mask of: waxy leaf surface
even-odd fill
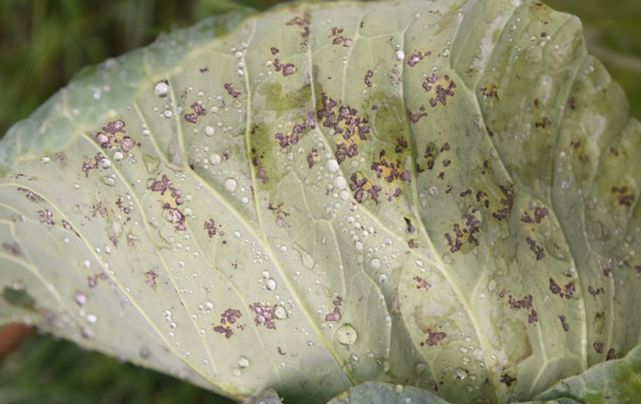
[[[160,38],[156,43],[85,72],[24,121],[13,127],[0,143],[0,276],[2,321],[25,321],[94,349],[176,375],[235,399],[254,397],[270,387],[289,400],[322,401],[366,380],[422,387],[452,402],[488,402],[531,399],[559,380],[626,353],[638,344],[641,318],[633,309],[641,280],[640,124],[628,117],[627,101],[600,63],[587,54],[578,18],[553,11],[537,1],[501,0],[407,1],[401,2],[296,4],[259,15],[237,15],[215,18]]]

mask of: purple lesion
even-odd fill
[[[211,219],[205,221],[203,225],[203,228],[207,234],[210,239],[217,235],[224,235],[224,234],[220,229],[221,225],[217,225],[213,218],[209,218]]]
[[[275,217],[275,221],[278,226],[283,228],[287,226],[286,218],[291,214],[285,210],[284,206],[284,202],[277,203],[269,202],[268,206],[268,210],[272,212]]]
[[[99,168],[106,169],[110,167],[111,163],[107,159],[105,155],[101,152],[97,152],[92,159],[86,158],[83,162],[81,166],[81,170],[84,174],[85,177],[88,177],[91,171]]]
[[[27,199],[35,203],[39,203],[45,200],[41,196],[34,192],[28,189],[21,187],[17,187],[17,190],[23,193]]]
[[[411,123],[414,124],[418,123],[421,119],[428,116],[428,114],[424,105],[420,105],[420,106],[417,112],[408,111],[408,117]]]
[[[365,85],[369,88],[373,86],[372,80],[374,73],[372,70],[368,69],[365,74],[363,78],[363,81]]]
[[[426,340],[420,343],[421,346],[427,346],[431,347],[439,345],[447,336],[447,333],[446,333],[442,331],[436,331],[428,328],[427,332],[428,336]]]
[[[451,146],[449,142],[445,142],[440,148],[436,143],[431,143],[426,146],[421,160],[417,164],[417,172],[421,173],[427,170],[433,170],[435,166],[438,157],[442,155],[442,154],[451,150]]]
[[[335,156],[338,162],[341,163],[348,158],[353,158],[359,154],[358,145],[361,141],[367,140],[370,132],[369,119],[361,115],[357,109],[350,106],[340,104],[335,100],[323,93],[322,95],[320,108],[317,112],[317,117],[319,122],[322,126],[331,130],[331,134],[335,137],[335,141],[336,147]]]
[[[429,94],[429,103],[431,107],[437,107],[439,103],[444,106],[447,105],[447,100],[455,95],[456,83],[447,75],[441,76],[434,73],[426,78],[425,78],[422,84],[423,89]]]
[[[306,158],[308,164],[308,168],[311,169],[319,160],[319,156],[318,149],[314,147],[313,147],[307,155]]]
[[[569,299],[573,297],[576,290],[576,286],[575,286],[574,282],[567,282],[562,288],[553,278],[549,278],[549,289],[552,294],[557,295],[562,298]]]
[[[325,321],[332,322],[337,322],[341,320],[342,316],[341,312],[343,303],[343,298],[340,296],[336,296],[332,303],[333,306],[333,310],[325,315]]]
[[[517,380],[517,378],[512,376],[507,373],[503,373],[500,378],[500,382],[504,384],[509,387],[513,385]]]
[[[528,311],[528,323],[531,324],[538,322],[538,312],[534,307],[532,294],[529,294],[520,299],[515,298],[511,295],[509,295],[508,302],[510,309],[515,310],[524,310]],[[502,298],[505,296],[506,291],[502,290],[498,297]]]
[[[188,113],[183,116],[185,120],[193,124],[197,123],[200,117],[204,116],[207,112],[204,106],[200,100],[196,102],[192,103],[190,107],[192,112]]]
[[[478,246],[479,244],[478,234],[480,233],[480,227],[481,223],[479,217],[479,213],[477,209],[473,208],[468,212],[464,214],[462,223],[454,223],[452,226],[452,231],[444,234],[450,252],[453,253],[460,251],[465,244],[469,245],[472,247]]]
[[[376,203],[380,201],[381,194],[383,190],[380,186],[372,183],[365,177],[361,174],[357,173],[353,173],[350,177],[349,187],[353,194],[354,199],[359,203],[362,203],[368,197]],[[400,193],[397,194],[400,196]]]
[[[301,46],[306,47],[308,43],[311,30],[310,31],[311,21],[311,12],[306,11],[299,15],[295,16],[288,21],[287,20],[286,26],[293,26],[298,27],[301,40]]]
[[[164,218],[175,226],[175,231],[182,231],[186,230],[185,216],[183,211],[180,208],[184,201],[181,191],[174,186],[172,182],[164,173],[160,179],[153,179],[148,188],[153,192],[159,193],[164,199],[161,205]]]
[[[416,284],[416,289],[423,289],[427,291],[431,288],[431,284],[425,279],[419,276],[414,276],[413,278]]]
[[[230,96],[234,98],[238,98],[241,94],[241,92],[231,83],[224,83],[224,87],[227,92]]]
[[[350,47],[353,43],[351,39],[346,37],[343,34],[345,29],[337,27],[332,27],[331,29],[331,33],[329,36],[332,40],[332,44],[335,45],[341,45],[344,47]]]
[[[276,330],[276,323],[279,319],[277,312],[277,310],[282,307],[278,305],[272,305],[260,303],[257,302],[250,305],[249,308],[255,315],[254,319],[256,326],[263,326],[269,329]]]
[[[546,207],[536,207],[531,214],[527,212],[522,215],[521,220],[523,223],[532,224],[540,224],[547,215],[548,217],[549,211]]]
[[[532,238],[528,236],[527,238],[526,236],[526,243],[528,246],[531,252],[534,254],[537,261],[541,260],[546,257],[545,256],[545,252],[544,248],[537,244],[537,242]]]
[[[611,190],[615,197],[615,198],[620,206],[624,206],[626,208],[631,208],[633,204],[636,199],[635,193],[627,186],[612,186]]]
[[[17,243],[13,243],[5,242],[3,243],[2,244],[2,249],[7,253],[15,257],[23,256],[22,255],[22,251],[20,247]]]
[[[109,122],[99,131],[94,135],[94,139],[101,148],[111,150],[119,150],[125,153],[130,152],[135,147],[140,145],[127,133],[126,124],[123,120],[115,120]]]
[[[47,209],[42,209],[37,211],[38,216],[39,218],[39,222],[50,226],[54,226],[55,225],[54,216],[53,212],[51,210]]]
[[[293,145],[297,145],[304,133],[311,129],[316,128],[316,122],[313,112],[308,112],[306,116],[302,119],[294,124],[291,130],[287,133],[281,133],[283,132],[276,133],[275,138],[278,142],[281,148],[282,149],[286,149]]]
[[[561,323],[562,329],[565,331],[563,332],[568,332],[570,327],[566,317],[565,315],[559,315],[559,319]]]
[[[145,282],[148,286],[154,290],[156,290],[157,284],[158,273],[152,269],[150,269],[144,273],[144,278]]]
[[[432,55],[432,51],[414,51],[408,56],[407,60],[407,64],[411,67],[413,67],[419,63],[425,58]]]
[[[295,74],[297,70],[296,66],[292,63],[283,63],[279,58],[275,58],[272,63],[273,66],[275,71],[280,73],[285,77]]]
[[[385,150],[381,150],[379,153],[379,159],[372,162],[370,168],[378,179],[384,179],[387,183],[391,183],[397,180],[404,182],[410,182],[410,171],[404,168],[400,159],[391,160],[387,158]]]
[[[251,151],[252,164],[255,168],[256,176],[258,180],[262,183],[266,183],[269,181],[269,177],[267,171],[264,164],[263,165],[264,154],[258,152],[257,148],[252,148]]]
[[[239,309],[228,308],[220,315],[220,319],[219,324],[213,326],[213,331],[217,333],[222,334],[228,339],[232,337],[235,329],[242,329],[245,327],[239,323],[239,319],[242,315]]]
[[[503,195],[502,199],[499,201],[500,207],[499,209],[492,213],[492,216],[499,221],[503,221],[509,217],[512,211],[513,206],[516,194],[516,189],[512,186],[505,186],[501,185],[500,188]]]

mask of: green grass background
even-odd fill
[[[210,15],[242,7],[251,7],[262,10],[271,6],[280,0],[121,0],[103,1],[79,0],[0,0],[0,135],[18,120],[27,116],[83,67],[150,43],[160,32],[191,24]],[[15,352],[0,360],[0,403],[217,403],[226,401],[201,389],[152,371],[141,369],[102,355],[80,350],[70,343],[32,334]],[[641,119],[641,0],[546,0],[551,6],[580,16],[584,23],[590,51],[603,61],[613,76],[625,89],[630,100],[632,114]]]

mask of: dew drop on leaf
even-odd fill
[[[275,315],[277,319],[282,320],[287,318],[288,317],[286,309],[282,306],[279,305],[275,307],[274,311],[274,315]]]
[[[105,176],[101,179],[104,184],[108,186],[113,186],[116,184],[116,180],[113,177],[109,176]]]
[[[218,154],[214,153],[209,156],[209,160],[212,165],[218,165],[221,161],[221,156]]]
[[[232,178],[228,178],[225,182],[224,185],[225,189],[230,192],[234,192],[237,188],[237,184],[236,180]]]
[[[248,358],[244,356],[240,356],[238,359],[237,364],[239,368],[244,369],[250,366],[250,362]]]
[[[358,336],[357,332],[352,325],[348,324],[344,324],[336,330],[336,337],[338,342],[343,345],[353,345],[356,341]]]
[[[266,280],[265,284],[267,289],[271,291],[275,290],[277,286],[277,284],[275,280],[271,278],[270,278]]]
[[[164,81],[158,81],[154,87],[154,94],[160,97],[165,97],[168,93],[169,89],[169,85]]]
[[[326,164],[326,166],[327,170],[331,173],[337,172],[339,170],[339,166],[338,162],[334,159],[330,159]]]

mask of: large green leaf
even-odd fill
[[[447,404],[448,402],[441,399],[437,396],[424,390],[413,387],[376,382],[365,382],[354,387],[340,394],[328,402],[328,404],[407,404],[411,403],[418,404]]]
[[[592,404],[611,403],[632,403],[639,400],[641,396],[641,348],[636,348],[621,359],[609,361],[596,365],[579,375],[570,377],[558,383],[540,395],[537,399],[542,401],[551,400],[575,400],[579,402]]]
[[[606,359],[624,354],[639,343],[639,318],[633,310],[641,269],[641,209],[639,201],[641,126],[629,117],[624,95],[596,60],[587,55],[578,20],[529,0],[441,0],[386,3],[330,3],[282,7],[260,16],[214,19],[164,37],[150,47],[107,62],[76,79],[26,120],[13,127],[0,144],[0,163],[5,173],[0,183],[0,233],[3,297],[17,288],[30,305],[0,304],[1,319],[28,321],[85,346],[176,375],[238,400],[254,396],[271,387],[290,400],[323,401],[352,385],[368,380],[419,386],[454,402],[529,400],[562,378],[577,374]]]

